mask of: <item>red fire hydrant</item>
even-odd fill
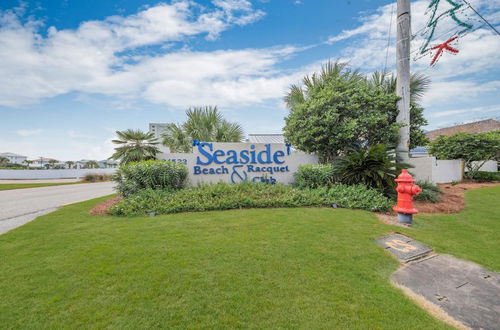
[[[397,205],[393,207],[393,210],[398,213],[398,221],[404,223],[411,224],[412,220],[412,215],[418,213],[418,210],[414,208],[413,200],[413,196],[418,194],[421,192],[421,188],[417,185],[414,184],[415,181],[412,176],[408,173],[406,169],[403,169],[401,173],[395,180],[398,184],[396,189],[398,194],[397,195]]]

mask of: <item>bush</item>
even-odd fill
[[[459,133],[449,136],[440,136],[430,143],[429,153],[440,159],[463,159],[467,170],[464,175],[468,178],[473,178],[475,174],[487,160],[498,160],[500,157],[500,130],[486,133]]]
[[[299,189],[280,184],[273,185],[246,182],[238,184],[228,184],[222,183],[188,188],[176,191],[170,190],[160,190],[146,189],[121,201],[110,209],[110,213],[116,215],[144,215],[152,211],[158,214],[164,214],[184,212],[197,212],[215,210],[223,210],[245,208],[268,208],[314,206],[330,206],[335,203],[340,207],[365,209],[372,211],[387,211],[391,205],[390,201],[377,191],[361,186],[334,185],[316,190],[304,189]]]
[[[491,172],[481,171],[477,171],[477,172],[473,174],[472,179],[479,182],[491,182],[500,181],[500,172]]]
[[[299,166],[298,170],[294,175],[295,180],[294,185],[299,188],[315,188],[327,186],[331,186],[334,182],[333,177],[333,167],[330,165],[308,164]]]
[[[86,182],[101,182],[108,181],[112,179],[112,175],[104,174],[92,173],[88,173],[83,177],[83,181]]]
[[[174,190],[184,188],[187,182],[188,170],[185,164],[170,162],[159,160],[144,160],[146,161],[134,162],[121,166],[113,177],[113,180],[117,182],[116,190],[120,194],[125,197],[135,194],[144,189],[165,189]]]
[[[417,181],[416,184],[422,189],[421,193],[415,196],[414,195],[414,200],[421,201],[430,202],[435,203],[440,202],[441,198],[440,194],[441,190],[438,186],[426,181]]]
[[[329,205],[336,204],[340,207],[346,208],[361,209],[372,211],[389,211],[392,205],[391,200],[378,191],[367,187],[363,185],[350,185],[336,184],[328,188],[321,188],[317,189],[317,192]]]
[[[406,164],[400,163],[396,163],[393,156],[387,150],[385,146],[379,144],[363,149],[353,150],[345,156],[336,158],[333,163],[333,172],[338,182],[349,185],[362,184],[366,186],[377,190],[383,193],[387,196],[394,196],[396,184],[394,180],[399,173],[401,168],[405,168],[410,167]]]

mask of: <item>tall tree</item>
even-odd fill
[[[427,125],[428,123],[423,115],[424,109],[419,105],[425,93],[430,88],[430,78],[420,73],[414,73],[410,75],[410,148],[427,145],[429,141],[426,136],[422,127]],[[396,93],[396,75],[381,71],[375,71],[368,79],[368,83],[372,85],[375,88],[380,88],[384,90],[388,93]]]
[[[137,130],[128,129],[124,131],[115,131],[119,139],[112,140],[113,143],[119,145],[119,146],[115,148],[115,153],[109,158],[112,159],[119,160],[122,165],[134,161],[146,160],[155,158],[156,154],[160,152],[158,148],[158,141],[151,132],[147,133]]]
[[[29,166],[34,162],[31,160],[24,160],[23,163],[25,163],[27,168],[31,167]]]
[[[97,168],[99,167],[98,163],[94,160],[90,160],[85,163],[85,165],[86,167],[91,169],[96,168]]]
[[[9,159],[5,157],[0,157],[0,164],[4,165],[9,163]]]
[[[66,161],[65,163],[67,164],[68,168],[69,169],[70,169],[74,166],[75,162],[71,161]]]
[[[227,121],[222,115],[216,107],[207,106],[205,107],[197,107],[191,108],[186,111],[187,119],[183,124],[168,124],[162,135],[164,145],[168,147],[174,152],[190,152],[192,140],[197,140],[207,142],[240,142],[243,138],[243,129],[239,124]]]
[[[50,159],[48,162],[50,168],[53,168],[54,166],[58,161],[54,159]]]
[[[383,73],[376,73],[369,79],[355,70],[351,70],[345,63],[333,62],[327,62],[322,68],[320,73],[304,77],[301,87],[293,84],[284,99],[290,111],[285,120],[284,132],[288,141],[303,151],[318,153],[322,161],[327,162],[355,147],[383,144],[389,148],[394,148],[397,143],[400,124],[396,123],[397,110],[396,103],[398,99],[394,92],[395,88],[395,79]],[[423,109],[415,105],[411,122],[410,130],[417,141],[421,132],[420,126],[426,123],[422,115]],[[417,101],[423,92],[426,81],[422,79],[415,79],[413,96]],[[420,78],[415,74],[413,78]]]

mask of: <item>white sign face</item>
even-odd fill
[[[201,183],[214,183],[219,182],[236,183],[244,181],[276,183],[293,183],[293,175],[297,170],[298,166],[311,163],[315,164],[319,161],[316,156],[294,151],[287,144],[241,143],[230,143],[202,142],[194,141],[193,153],[181,153],[159,154],[157,158],[171,161],[184,163],[188,166],[190,183],[194,185]]]

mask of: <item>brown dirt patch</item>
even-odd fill
[[[123,199],[121,196],[117,196],[106,200],[98,204],[92,208],[89,212],[89,214],[94,215],[105,215],[111,207]]]
[[[424,202],[420,201],[415,201],[415,207],[422,213],[442,213],[447,214],[460,212],[465,206],[464,193],[468,190],[500,185],[500,183],[488,183],[466,182],[454,185],[448,184],[439,184],[441,191],[441,201],[437,203]]]

